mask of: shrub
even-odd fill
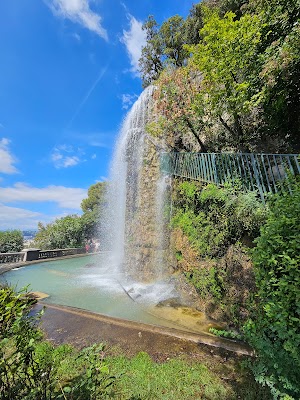
[[[23,236],[21,231],[17,230],[11,230],[9,231],[0,231],[0,253],[15,252],[20,252],[23,248]]]
[[[300,267],[300,180],[290,183],[293,195],[285,192],[272,198],[270,206],[271,210],[265,226],[262,229],[252,256],[254,262],[259,302],[252,319],[245,325],[245,333],[251,345],[257,350],[258,362],[253,366],[254,372],[258,381],[271,387],[275,399],[281,396],[295,396],[298,400],[300,396]]]
[[[217,328],[212,328],[214,327],[210,328],[209,327],[209,332],[219,337],[230,338],[228,339],[239,340],[243,340],[243,335],[240,334],[234,331],[229,330],[225,330]]]
[[[37,327],[39,316],[29,316],[32,301],[26,296],[26,290],[17,293],[10,287],[0,287],[0,399],[29,400],[44,400],[59,399],[70,400],[74,399],[81,400],[89,400],[101,398],[110,398],[110,387],[114,382],[115,378],[109,374],[109,370],[103,358],[103,344],[95,345],[78,352],[70,346],[63,346],[55,347],[51,344],[43,340],[41,331]]]
[[[77,215],[69,215],[62,218],[57,219],[53,222],[48,224],[45,226],[39,222],[38,227],[38,232],[35,237],[34,242],[35,245],[43,250],[56,249],[70,248],[77,247],[82,247],[84,242],[84,229],[83,219]]]
[[[228,247],[247,236],[253,239],[258,235],[260,226],[264,223],[267,213],[266,209],[257,198],[255,192],[244,192],[240,190],[239,186],[233,187],[228,185],[224,187],[219,187],[213,184],[202,187],[193,182],[183,182],[178,186],[174,201],[175,205],[175,212],[172,221],[172,226],[181,228],[183,232],[187,235],[192,245],[199,253],[203,257],[220,257],[224,255]]]
[[[221,300],[224,291],[223,282],[222,278],[214,266],[210,268],[206,268],[196,269],[196,268],[192,271],[186,274],[186,276],[191,282],[195,287],[200,297],[204,299],[210,296],[217,300]]]

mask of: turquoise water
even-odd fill
[[[88,256],[40,263],[14,269],[0,276],[0,281],[8,283],[19,288],[28,286],[30,291],[38,291],[50,295],[43,302],[71,306],[100,313],[110,316],[146,323],[174,327],[173,322],[148,314],[158,302],[174,296],[174,288],[167,283],[143,284],[131,281],[126,281],[121,275],[116,273],[106,265],[103,256],[99,255]],[[131,298],[126,294],[125,290],[129,292]]]

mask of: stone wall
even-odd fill
[[[130,275],[139,280],[145,281],[154,279],[156,274],[155,261],[155,255],[157,248],[156,215],[156,184],[159,177],[159,165],[158,154],[154,146],[145,137],[143,145],[143,150],[141,168],[136,179],[136,187],[128,187],[126,210],[126,228],[125,238],[126,236],[125,249],[126,269]],[[129,164],[128,169],[135,167]]]
[[[25,249],[21,252],[9,253],[0,253],[0,264],[10,264],[24,262],[39,260],[40,259],[55,258],[79,254],[83,254],[86,252],[85,248],[70,248],[68,249],[45,250],[35,249]]]

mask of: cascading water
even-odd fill
[[[159,153],[156,147],[146,134],[145,127],[149,117],[153,92],[153,87],[148,87],[142,94],[129,112],[124,121],[116,146],[111,166],[111,174],[107,201],[108,207],[107,234],[109,238],[113,264],[116,271],[122,272],[138,281],[152,281],[163,278],[163,258],[165,235],[163,211],[166,185],[160,178],[159,159]]]
[[[197,331],[207,324],[203,314],[195,310],[191,310],[184,306],[183,296],[176,290],[176,280],[168,275],[169,233],[168,225],[169,221],[168,204],[170,204],[170,179],[161,175],[160,162],[160,151],[163,147],[162,143],[147,134],[146,129],[146,123],[153,121],[152,108],[154,87],[149,87],[143,92],[126,117],[122,126],[113,157],[105,211],[106,219],[105,228],[105,236],[109,242],[107,247],[110,251],[104,263],[106,275],[101,275],[98,283],[118,288],[124,296],[124,291],[132,301],[133,308],[137,307],[144,311],[145,315],[157,318],[163,324],[169,326],[174,325],[183,329]],[[99,278],[93,277],[95,282]]]

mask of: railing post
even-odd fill
[[[39,259],[39,255],[40,249],[24,249],[25,256],[24,261],[32,261],[37,260]]]

